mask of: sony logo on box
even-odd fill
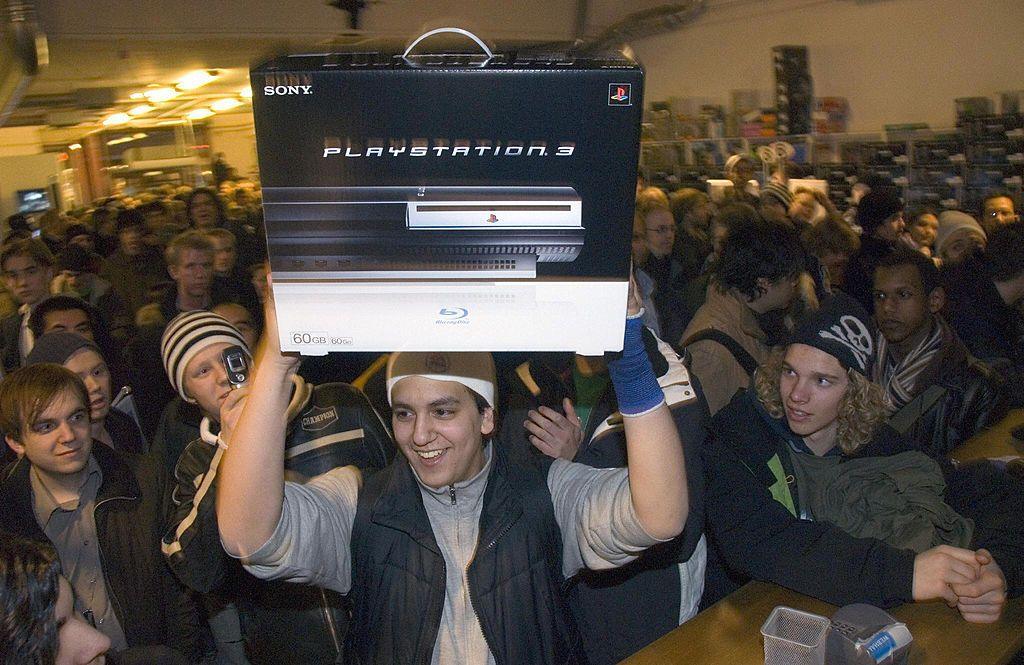
[[[310,76],[306,74],[266,74],[263,90],[265,96],[286,95],[312,95],[312,81]]]

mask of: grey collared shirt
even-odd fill
[[[37,522],[58,553],[63,573],[75,592],[75,609],[94,622],[96,628],[109,637],[114,652],[128,647],[124,632],[113,610],[101,561],[94,513],[97,495],[103,479],[101,470],[94,458],[90,456],[78,499],[59,504],[34,467],[30,474],[34,511]]]

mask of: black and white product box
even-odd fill
[[[257,143],[269,253],[283,349],[314,356],[333,351],[448,350],[575,351],[592,355],[621,348],[627,290],[642,103],[643,71],[633,60],[502,53],[488,59],[460,56],[413,59],[391,54],[363,52],[280,57],[253,69],[251,76]]]

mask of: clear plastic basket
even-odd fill
[[[764,641],[765,665],[824,665],[828,631],[830,624],[829,618],[783,606],[777,606],[771,613],[762,626],[761,631]]]

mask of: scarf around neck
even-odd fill
[[[944,328],[933,314],[931,322],[931,333],[924,339],[901,360],[897,360],[884,336],[880,332],[878,339],[878,361],[874,367],[873,380],[883,387],[894,408],[899,409],[911,401],[918,392],[918,380],[922,372],[928,367],[943,348]]]

